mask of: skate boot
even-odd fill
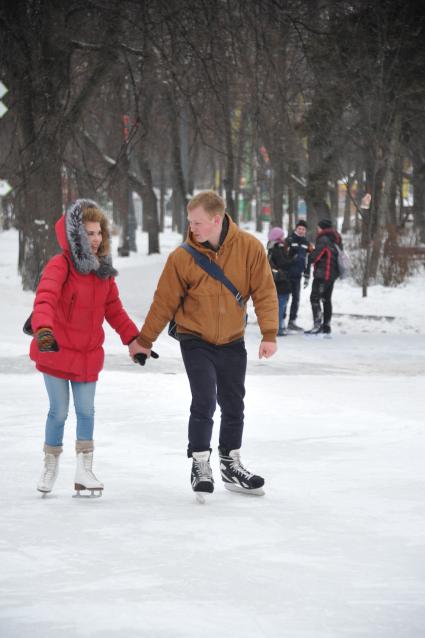
[[[320,321],[318,322],[315,321],[312,329],[309,330],[304,332],[305,335],[318,335],[322,333],[323,332],[322,325]]]
[[[75,488],[76,492],[75,497],[101,497],[104,486],[97,478],[92,471],[93,459],[93,441],[77,441],[76,444],[77,460],[75,476]],[[80,491],[89,491],[91,495],[82,495]]]
[[[331,326],[328,324],[323,324],[322,329],[322,333],[324,338],[332,338],[331,331]]]
[[[288,331],[285,325],[283,325],[283,327],[278,330],[277,336],[286,336],[288,335]]]
[[[303,328],[302,328],[295,323],[295,321],[290,320],[288,323],[288,331],[289,333],[293,332],[298,333],[304,332]]]
[[[191,480],[192,488],[195,493],[198,502],[203,503],[205,502],[205,494],[211,494],[214,490],[214,483],[210,461],[211,450],[207,450],[200,452],[192,452],[192,459]]]
[[[51,446],[44,444],[44,450],[45,454],[44,461],[44,467],[37,485],[37,490],[43,493],[43,497],[52,491],[54,485],[58,475],[59,467],[59,457],[63,450],[62,446]]]
[[[250,473],[242,464],[240,458],[240,450],[229,450],[219,447],[220,467],[222,479],[224,483],[225,488],[231,491],[235,491],[255,495],[264,495],[264,479],[260,476]]]

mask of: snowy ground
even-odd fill
[[[247,466],[266,477],[267,496],[260,498],[228,494],[217,479],[216,493],[204,507],[195,504],[189,485],[190,464],[185,455],[189,390],[176,343],[163,334],[158,341],[159,361],[150,361],[144,369],[132,364],[115,334],[108,330],[106,368],[97,387],[96,472],[105,483],[105,496],[96,500],[72,500],[74,417],[69,418],[57,489],[45,500],[34,489],[41,467],[41,450],[47,401],[41,375],[35,372],[26,354],[29,342],[20,329],[31,308],[33,294],[21,292],[16,274],[17,234],[12,231],[0,234],[0,379],[1,407],[0,440],[3,448],[0,533],[0,638],[119,638],[210,638],[227,635],[237,638],[423,638],[425,630],[425,541],[423,396],[425,376],[425,287],[420,276],[400,289],[371,288],[366,300],[348,283],[336,283],[335,312],[391,315],[395,321],[369,321],[343,317],[334,321],[334,340],[290,336],[279,341],[279,353],[269,362],[257,361],[258,331],[252,311],[247,331],[248,368],[244,456]],[[143,319],[167,250],[180,240],[169,232],[162,237],[164,255],[147,258],[143,242],[138,255],[114,261],[121,273],[118,280],[126,306],[138,323]],[[308,291],[303,293],[300,323],[309,325]],[[218,480],[215,433],[213,467]]]

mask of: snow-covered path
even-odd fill
[[[189,484],[190,463],[185,457],[189,389],[175,342],[163,335],[158,342],[159,359],[142,368],[131,363],[115,336],[108,333],[108,359],[96,393],[96,472],[106,485],[102,499],[72,499],[75,416],[70,413],[57,488],[51,496],[43,500],[34,489],[41,467],[42,432],[47,403],[42,379],[23,354],[29,343],[20,334],[21,319],[33,298],[3,280],[1,290],[9,294],[8,312],[1,315],[0,366],[2,469],[0,536],[0,636],[6,638],[192,638],[229,635],[239,638],[422,638],[425,625],[424,385],[425,377],[425,335],[419,331],[337,332],[333,341],[294,336],[282,339],[277,357],[265,363],[257,361],[258,331],[253,321],[248,325],[247,344],[249,356],[244,453],[245,465],[266,477],[267,494],[262,498],[226,493],[219,480],[215,431],[212,460],[217,490],[205,506],[196,505]],[[161,259],[156,257],[149,265],[152,275],[148,279],[142,257],[137,268],[123,269],[121,287],[126,305],[142,319]],[[147,282],[140,295],[133,295],[138,278]]]

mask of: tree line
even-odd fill
[[[24,289],[33,289],[43,265],[57,250],[53,228],[59,214],[76,197],[89,197],[112,204],[114,219],[121,230],[119,253],[126,255],[135,250],[133,192],[139,195],[143,204],[143,226],[149,237],[149,254],[160,251],[159,234],[164,225],[166,193],[171,192],[172,227],[185,233],[185,204],[195,188],[215,188],[225,196],[229,213],[236,222],[249,217],[253,200],[258,231],[266,214],[273,225],[292,227],[298,216],[300,200],[305,202],[305,215],[311,229],[324,215],[336,221],[341,192],[344,188],[343,233],[353,232],[364,255],[363,288],[375,276],[389,241],[398,242],[407,226],[413,230],[416,243],[425,242],[425,57],[424,18],[420,3],[410,0],[187,0],[49,0],[17,0],[0,2],[0,79],[7,87],[7,113],[0,122],[0,178],[9,181],[13,191],[3,201],[6,216],[19,229],[19,267]],[[373,197],[369,210],[360,209],[360,198],[368,191]]]

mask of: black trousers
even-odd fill
[[[189,380],[192,396],[188,432],[188,456],[193,452],[210,450],[213,425],[213,418],[217,402],[221,409],[221,422],[219,436],[219,445],[227,449],[237,449],[241,447],[244,420],[245,379],[247,362],[247,356],[244,341],[219,346],[213,345],[201,340],[185,340],[180,343],[183,360]]]
[[[331,301],[334,283],[333,281],[327,281],[319,279],[314,279],[313,281],[310,299],[313,315],[314,323],[320,323],[322,320],[323,325],[330,325],[332,314],[332,303]],[[322,311],[322,303],[323,305],[323,314]]]
[[[291,301],[289,317],[289,321],[295,321],[297,317],[299,306],[300,296],[301,278],[290,279],[291,291]]]

